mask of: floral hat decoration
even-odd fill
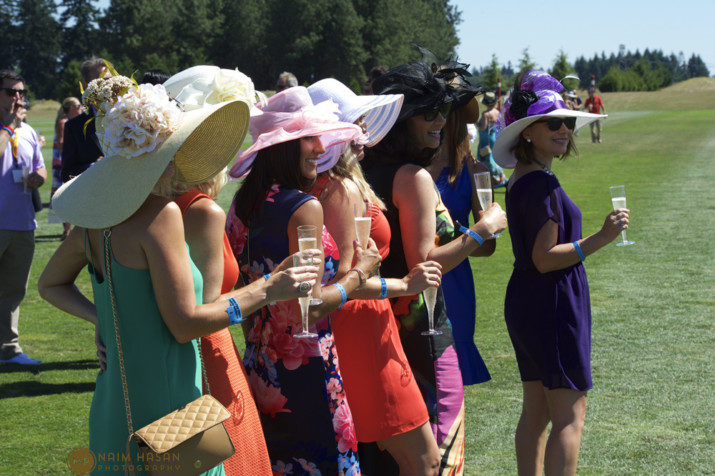
[[[520,85],[515,85],[509,94],[499,115],[496,125],[497,138],[493,151],[493,157],[500,166],[506,168],[513,168],[518,161],[512,152],[522,131],[534,122],[543,117],[551,116],[576,118],[575,130],[606,116],[568,109],[561,95],[564,88],[560,81],[542,71],[534,70],[529,70],[523,77]]]
[[[229,172],[229,176],[235,179],[248,174],[258,151],[277,144],[311,136],[319,136],[325,149],[354,140],[364,141],[362,130],[358,125],[339,121],[339,107],[331,99],[314,104],[307,89],[301,86],[296,86],[282,91],[272,96],[263,104],[257,104],[250,118],[250,132],[254,143],[239,155],[238,159]]]
[[[97,111],[97,135],[105,155],[90,168],[61,187],[53,197],[53,210],[66,222],[89,228],[106,228],[122,222],[134,213],[146,199],[170,162],[174,161],[174,178],[179,182],[192,184],[204,182],[224,168],[235,156],[247,132],[249,109],[247,101],[233,100],[184,112],[168,95],[162,85],[136,84],[132,79],[121,76],[115,76],[87,88],[82,98]]]

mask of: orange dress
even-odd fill
[[[210,394],[222,403],[232,415],[224,424],[236,450],[235,454],[223,463],[226,475],[268,475],[272,473],[265,440],[256,405],[251,393],[244,367],[230,332],[227,328],[201,338],[201,352],[210,389]],[[223,248],[224,264],[224,272],[221,293],[225,293],[233,289],[239,276],[238,265],[232,251],[227,237],[224,232]],[[212,198],[196,190],[192,190],[183,194],[175,200],[184,214],[192,203],[201,198]]]
[[[340,309],[331,313],[331,324],[337,349],[344,387],[355,425],[357,440],[364,443],[374,442],[409,431],[429,421],[427,409],[415,380],[402,346],[395,318],[388,299],[376,300],[350,300]],[[370,203],[369,210],[372,221],[370,236],[375,242],[383,259],[388,255],[391,234],[389,224],[379,207]]]

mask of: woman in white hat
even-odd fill
[[[234,157],[246,133],[249,106],[243,101],[232,101],[183,113],[167,96],[162,86],[142,85],[135,88],[127,78],[116,77],[108,82],[106,92],[121,90],[118,101],[104,104],[98,135],[107,156],[82,174],[62,186],[52,199],[56,215],[75,226],[48,263],[38,283],[41,296],[59,308],[95,324],[97,340],[106,344],[106,363],[102,361],[89,418],[90,448],[97,456],[121,462],[129,434],[201,396],[201,366],[195,339],[241,321],[241,317],[272,301],[290,299],[308,294],[301,282],[315,282],[318,270],[313,266],[285,269],[268,279],[227,294],[210,304],[196,305],[202,300],[202,280],[187,251],[181,212],[171,198],[157,195],[157,183],[174,179],[189,183],[200,183],[215,175]],[[94,292],[94,305],[74,285],[78,273],[88,265]],[[123,474],[127,463],[97,465],[95,472]],[[137,462],[136,445],[131,445],[132,461]],[[224,474],[220,464],[209,474]]]
[[[436,262],[428,262],[418,264],[402,279],[372,278],[350,297],[356,297],[331,315],[331,325],[339,355],[345,390],[355,423],[357,440],[362,443],[376,443],[390,453],[399,465],[401,474],[428,474],[439,466],[439,450],[430,428],[427,410],[399,339],[399,331],[388,298],[417,294],[426,288],[440,284],[441,268]],[[307,88],[314,102],[333,99],[340,107],[340,119],[361,125],[365,133],[364,144],[353,142],[344,145],[334,166],[330,150],[324,154],[330,158],[322,166],[330,169],[320,174],[313,191],[323,206],[326,227],[336,241],[341,259],[335,278],[343,277],[350,270],[353,257],[353,242],[357,239],[355,215],[366,218],[369,226],[369,237],[375,241],[384,260],[389,252],[390,228],[383,214],[384,204],[365,180],[359,164],[364,154],[364,147],[375,145],[385,136],[398,117],[404,95],[358,96],[337,80],[331,78],[319,81]]]
[[[239,188],[228,214],[227,231],[245,283],[261,279],[262,274],[271,272],[275,265],[299,247],[298,226],[312,226],[318,249],[325,252],[325,266],[322,275],[321,304],[310,307],[310,337],[301,337],[301,313],[297,303],[276,303],[250,316],[244,361],[261,416],[273,470],[280,473],[311,471],[315,474],[360,474],[354,423],[344,389],[328,313],[345,305],[347,298],[377,270],[379,256],[373,243],[365,250],[357,245],[355,259],[349,272],[335,280],[335,274],[342,258],[332,238],[323,225],[323,208],[309,193],[317,177],[320,158],[327,148],[355,140],[362,136],[362,130],[354,124],[338,121],[338,106],[330,100],[314,104],[305,87],[292,87],[272,96],[251,118],[250,128],[254,141],[252,146],[243,152],[231,171],[232,176],[240,176],[250,170]]]
[[[495,160],[503,167],[514,168],[507,187],[506,206],[510,233],[515,258],[514,269],[506,291],[504,316],[515,352],[523,387],[523,405],[515,439],[519,474],[540,474],[545,467],[546,474],[575,474],[586,407],[586,393],[592,386],[590,359],[591,312],[588,283],[583,263],[586,257],[614,240],[629,225],[628,209],[619,209],[608,214],[601,230],[582,239],[581,212],[566,194],[551,169],[554,157],[564,158],[574,153],[573,131],[603,116],[568,109],[559,94],[563,88],[560,82],[543,72],[532,70],[516,78],[515,87],[500,114],[497,126],[500,131],[494,149]],[[552,426],[547,440],[547,427],[550,421]]]
[[[226,328],[201,338],[200,345],[208,386],[204,390],[222,403],[233,415],[224,424],[236,450],[235,454],[223,463],[226,475],[271,474],[270,462],[256,405],[251,393],[245,370],[230,331]],[[187,184],[172,180],[167,191],[182,210],[186,240],[193,260],[203,277],[203,302],[213,302],[222,294],[233,290],[239,276],[238,264],[233,254],[225,231],[226,213],[213,201],[227,181],[227,170],[223,169],[215,176],[200,184]],[[237,70],[222,69],[215,66],[202,65],[189,68],[170,77],[163,84],[168,94],[179,102],[186,111],[238,99],[243,100],[251,106],[262,99],[249,77]]]

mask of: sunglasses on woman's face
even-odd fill
[[[546,123],[547,127],[552,131],[558,131],[561,127],[564,123],[568,129],[572,131],[575,129],[576,121],[576,117],[567,117],[565,118],[554,117],[543,120],[536,121],[536,123]]]
[[[436,109],[424,113],[424,119],[428,122],[434,121],[437,117],[437,114],[441,114],[442,118],[446,119],[449,113],[451,108],[451,104],[447,103]]]

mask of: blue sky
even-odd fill
[[[715,0],[676,0],[672,1],[654,0],[605,0],[586,2],[562,2],[531,0],[492,2],[480,0],[451,0],[462,12],[463,21],[458,27],[460,43],[456,50],[460,60],[477,67],[488,65],[494,52],[502,65],[510,59],[515,66],[522,55],[522,50],[527,47],[533,60],[544,69],[550,68],[560,49],[565,51],[570,62],[583,55],[588,58],[604,50],[607,56],[612,52],[617,53],[620,44],[624,44],[627,50],[661,49],[665,54],[683,52],[687,59],[694,53],[700,55],[710,71],[715,76]],[[553,5],[564,5],[560,10]]]

